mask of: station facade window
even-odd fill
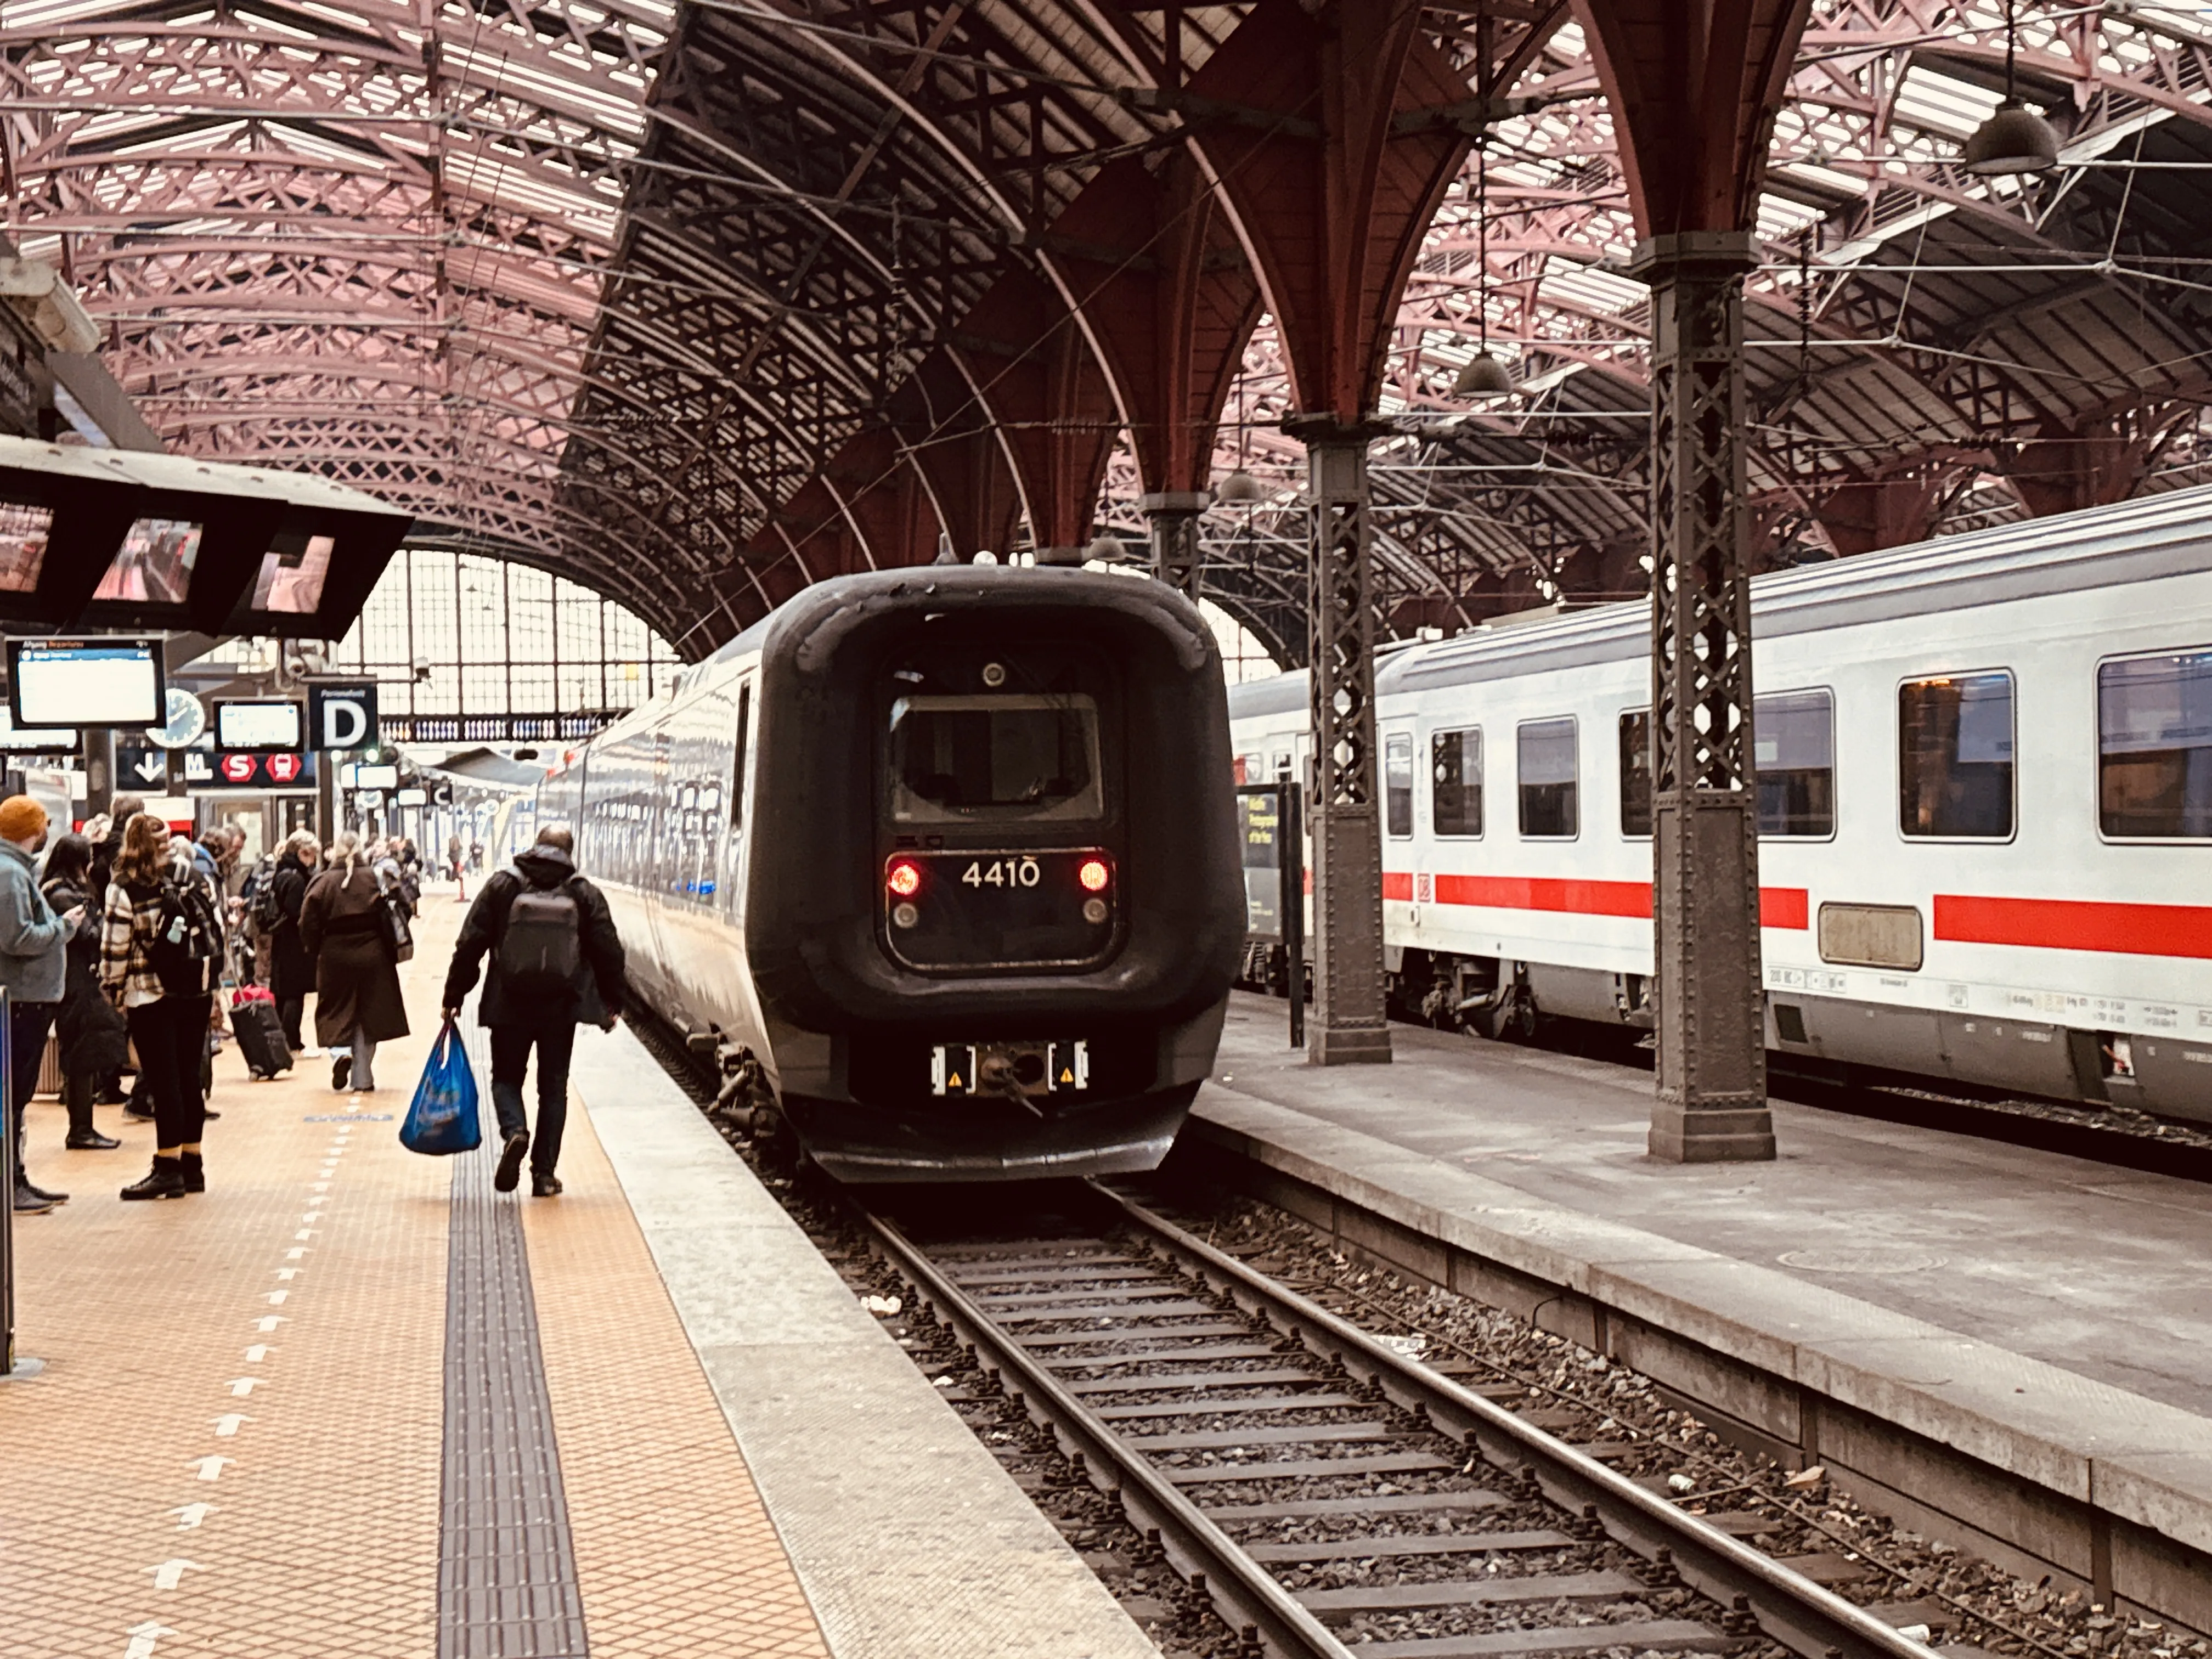
[[[1571,716],[1524,723],[1517,728],[1517,781],[1520,833],[1524,839],[1571,839],[1578,834],[1578,745],[1577,723]]]
[[[669,688],[682,665],[671,646],[629,609],[580,585],[520,563],[436,547],[404,547],[392,558],[352,629],[331,653],[332,672],[377,679],[383,715],[542,716],[624,713]]]
[[[2100,825],[2105,836],[2117,839],[2212,840],[2212,647],[2201,650],[2101,664],[2098,671]]]
[[[1905,682],[1899,689],[1900,832],[1911,838],[2006,840],[2014,829],[2014,687],[2010,672],[1995,670]]]
[[[1483,762],[1483,735],[1480,727],[1439,731],[1431,734],[1432,832],[1438,836],[1479,837],[1484,834]]]

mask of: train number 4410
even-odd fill
[[[971,861],[960,878],[965,884],[979,888],[982,886],[1035,888],[1041,881],[1041,867],[1035,858],[1008,859]]]

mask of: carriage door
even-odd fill
[[[1382,837],[1381,864],[1386,938],[1398,929],[1417,925],[1419,913],[1417,891],[1418,845],[1415,836],[1416,795],[1413,732],[1410,727],[1386,728],[1381,732],[1382,784],[1381,807]]]

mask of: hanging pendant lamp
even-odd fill
[[[2030,174],[2051,170],[2057,163],[2058,137],[2048,122],[2021,103],[2016,95],[2016,22],[2013,4],[2007,0],[2006,95],[1996,111],[1968,137],[1962,154],[1962,165],[1968,173],[1988,177]]]
[[[1486,149],[1477,144],[1479,264],[1478,311],[1480,331],[1479,353],[1461,368],[1453,383],[1453,395],[1462,401],[1486,401],[1513,395],[1516,389],[1510,368],[1490,351],[1487,332],[1488,270],[1487,259]]]
[[[1244,368],[1241,362],[1236,383],[1236,405],[1238,431],[1238,459],[1237,467],[1218,483],[1212,494],[1215,503],[1249,507],[1264,500],[1266,492],[1249,469],[1249,423]]]

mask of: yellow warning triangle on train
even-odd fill
[[[959,1075],[956,1073],[951,1075],[948,1079],[948,1086],[951,1088],[963,1088],[964,1085]]]
[[[1069,1083],[1073,1081],[1072,1071],[1064,1066],[1060,1080],[1062,1083]]]

